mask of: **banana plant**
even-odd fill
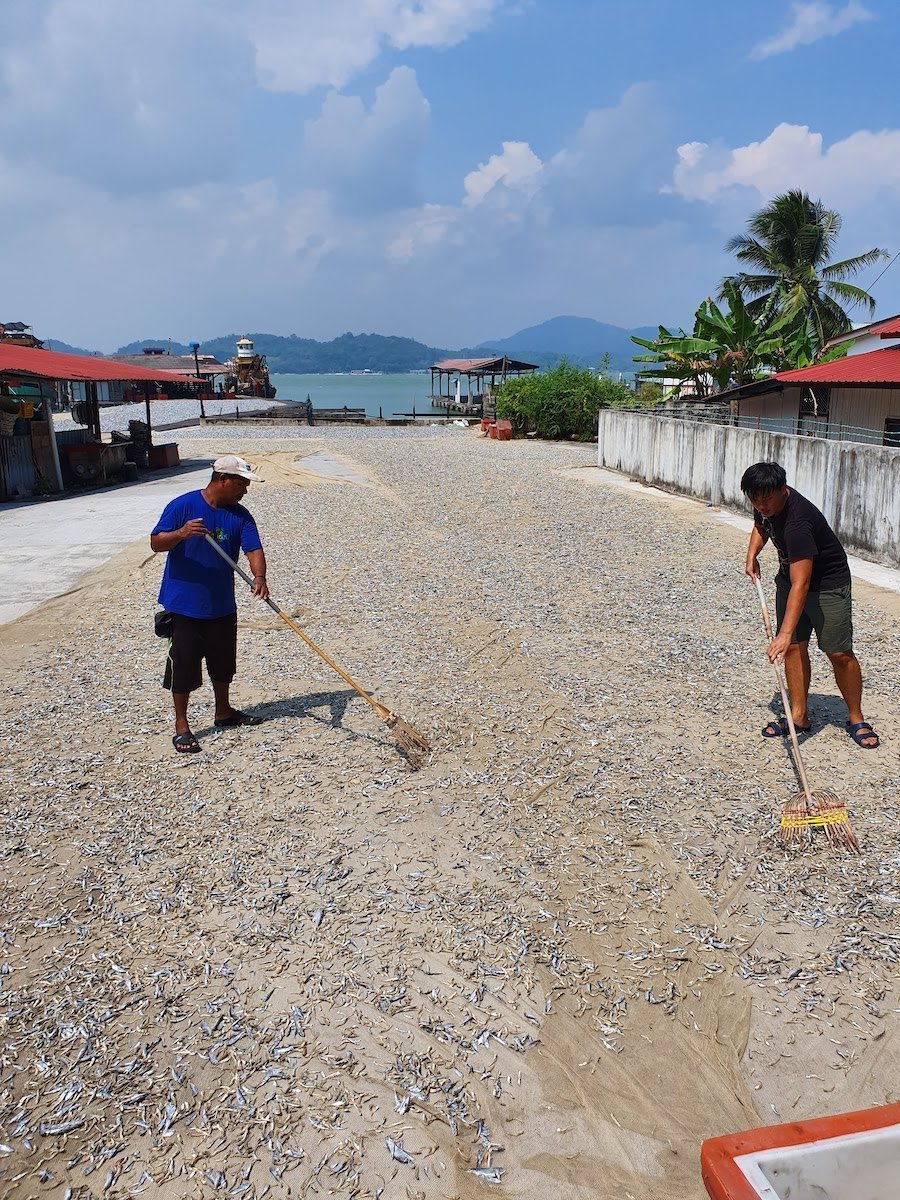
[[[786,314],[778,314],[763,328],[750,313],[736,281],[727,278],[722,285],[722,298],[728,302],[724,310],[711,297],[704,300],[696,311],[692,334],[673,332],[660,325],[657,339],[632,337],[632,341],[648,350],[650,354],[635,356],[634,362],[654,364],[654,368],[641,373],[646,377],[678,380],[666,396],[680,395],[688,381],[692,383],[691,394],[701,398],[737,387],[790,365],[806,365],[814,351],[808,319]]]

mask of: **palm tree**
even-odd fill
[[[876,303],[870,294],[846,280],[887,256],[886,251],[877,248],[851,258],[829,262],[842,225],[841,216],[801,191],[791,191],[777,197],[748,220],[748,234],[732,237],[724,248],[760,273],[740,273],[732,280],[749,300],[748,310],[763,328],[776,313],[790,321],[809,322],[816,353],[820,353],[830,338],[853,327],[847,309],[861,305],[873,315]]]

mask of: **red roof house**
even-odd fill
[[[52,403],[61,382],[83,386],[87,428],[78,444],[65,449],[70,462],[73,454],[91,457],[89,476],[105,478],[108,466],[124,464],[125,450],[102,443],[99,412],[99,389],[121,388],[124,383],[139,387],[144,394],[148,443],[153,456],[150,402],[167,384],[185,385],[183,375],[88,356],[60,353],[4,340],[0,340],[0,501],[30,495],[36,483],[51,490],[62,490],[64,482],[60,456],[60,443],[53,426]],[[34,403],[23,404],[18,394],[36,383]],[[19,417],[26,422],[25,435],[15,433]]]
[[[883,347],[887,342],[900,343],[900,316],[893,316],[859,326],[845,333],[835,336],[828,341],[826,348],[846,345],[848,354],[853,356]]]
[[[900,446],[900,345],[847,356],[835,361],[777,373],[768,378],[716,396],[716,402],[730,402],[741,426],[779,432],[890,446]],[[894,318],[893,322],[900,330],[900,319]]]

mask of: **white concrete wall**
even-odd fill
[[[788,482],[821,509],[847,549],[863,557],[900,567],[900,449],[872,446],[671,419],[606,409],[599,413],[598,464],[660,488],[749,512],[739,484],[745,468],[758,461],[777,461],[786,468]]]

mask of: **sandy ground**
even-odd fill
[[[192,708],[202,754],[176,757],[152,616],[162,565],[142,537],[78,587],[1,630],[3,759],[0,763],[0,1190],[5,1197],[411,1197],[700,1200],[698,1144],[710,1135],[899,1099],[900,707],[900,597],[862,584],[854,590],[868,704],[884,746],[871,754],[851,744],[826,660],[814,654],[813,733],[803,748],[812,782],[844,797],[864,851],[856,860],[829,853],[824,841],[788,854],[775,841],[778,809],[797,786],[785,746],[759,738],[775,694],[753,597],[740,572],[746,538],[699,507],[599,485],[591,447],[494,443],[457,430],[315,432],[295,441],[197,430],[193,451],[244,453],[267,480],[248,495],[266,542],[273,595],[340,663],[434,742],[433,760],[411,773],[382,722],[266,608],[239,594],[240,668],[233,699],[265,720],[255,729],[214,731],[208,686]]]

